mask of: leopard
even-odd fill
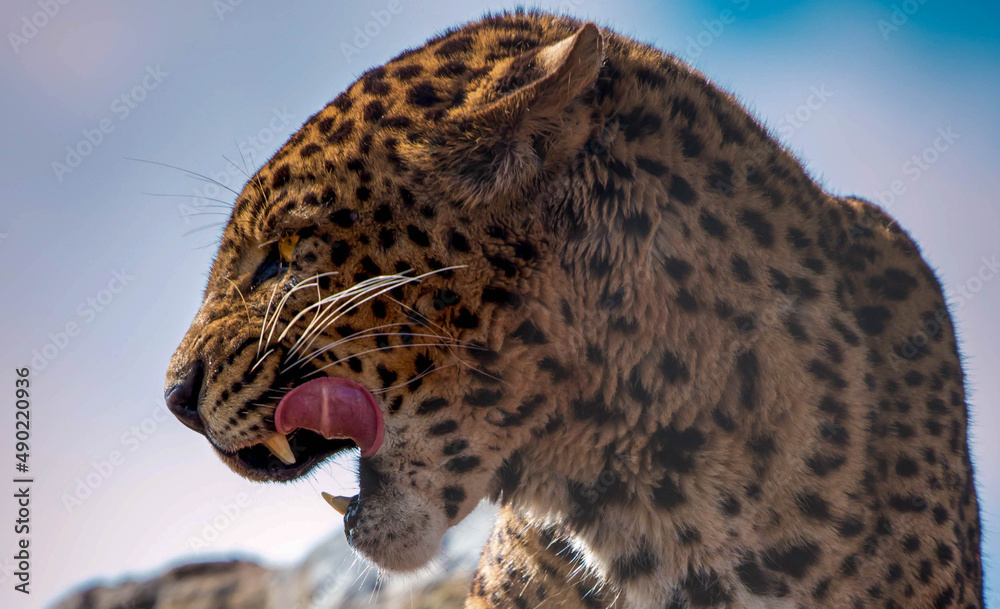
[[[523,9],[490,14],[438,36],[365,73],[309,120],[249,179],[232,206],[197,314],[168,366],[165,399],[174,415],[205,438],[227,467],[253,481],[290,481],[335,455],[357,450],[358,495],[328,498],[342,513],[349,546],[388,575],[419,570],[436,560],[445,534],[484,500],[499,506],[496,522],[471,581],[465,607],[678,609],[703,608],[983,608],[980,520],[968,443],[969,414],[955,330],[938,280],[909,235],[880,207],[859,197],[829,194],[745,106],[679,58],[587,20]]]

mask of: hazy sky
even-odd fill
[[[319,490],[351,494],[350,460],[327,465],[308,480],[286,485],[256,486],[235,476],[215,458],[204,440],[166,415],[161,395],[165,366],[199,305],[216,238],[231,193],[216,191],[178,171],[126,159],[132,157],[176,165],[215,177],[239,190],[244,179],[228,158],[253,170],[310,116],[364,71],[446,28],[514,3],[406,0],[265,2],[260,0],[101,1],[3,0],[0,21],[7,34],[0,60],[3,138],[0,229],[3,397],[0,463],[13,462],[13,369],[34,365],[31,473],[35,476],[32,519],[33,594],[27,599],[11,590],[14,504],[8,491],[14,462],[4,466],[0,513],[0,606],[39,608],[88,578],[147,572],[174,560],[239,553],[277,564],[295,559],[341,522],[318,497]],[[1000,23],[996,1],[951,3],[941,0],[806,2],[708,0],[566,0],[538,6],[567,10],[686,57],[715,82],[735,93],[792,148],[827,190],[879,200],[915,238],[948,288],[961,337],[975,425],[974,448],[986,535],[987,571],[993,586],[1000,586],[1000,360],[999,281],[1000,177]]]

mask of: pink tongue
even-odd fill
[[[384,429],[382,414],[372,395],[361,385],[348,379],[325,377],[310,381],[291,390],[279,403],[275,415],[275,424],[278,432],[284,434],[302,428],[316,432],[328,439],[337,438],[350,438],[360,447],[362,456],[369,457],[375,454],[381,446]]]

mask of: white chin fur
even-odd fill
[[[410,572],[425,566],[436,556],[448,526],[441,505],[430,504],[422,494],[411,489],[402,490],[389,487],[382,490],[378,495],[366,498],[361,507],[353,535],[353,547],[366,558],[385,570],[395,572]]]

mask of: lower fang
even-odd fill
[[[285,435],[276,432],[262,443],[269,449],[271,453],[285,464],[290,465],[294,464],[296,459]]]
[[[327,502],[333,508],[342,515],[344,515],[348,508],[351,498],[340,496],[334,496],[322,491],[321,495]]]

